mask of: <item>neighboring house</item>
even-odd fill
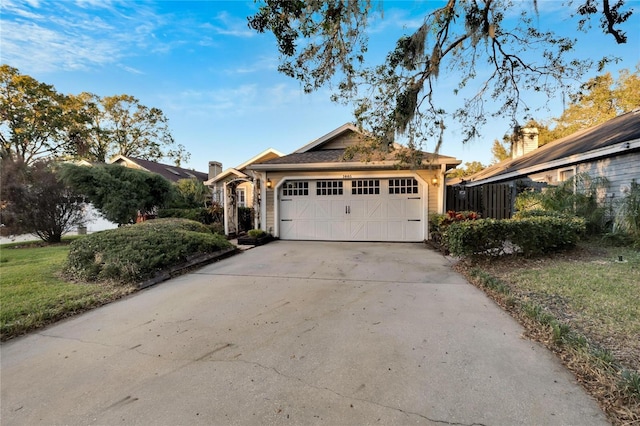
[[[629,187],[632,180],[640,181],[640,108],[599,125],[575,133],[537,148],[537,131],[525,133],[524,138],[511,148],[515,158],[503,161],[469,177],[448,180],[446,184],[452,188],[453,197],[470,196],[472,188],[485,187],[495,184],[507,185],[516,193],[516,187],[556,185],[580,173],[587,173],[593,177],[605,177],[610,184],[605,196],[611,200],[624,196],[625,188]]]
[[[127,167],[154,173],[159,174],[168,180],[174,183],[181,179],[195,178],[202,182],[206,181],[208,177],[207,173],[200,172],[137,158],[118,155],[110,160],[110,164],[118,164]],[[89,233],[117,227],[117,224],[111,222],[103,218],[101,215],[91,204],[87,204],[85,217],[87,221],[87,225],[78,228],[78,233]],[[87,166],[95,165],[85,160],[80,160],[75,164]]]
[[[120,155],[116,155],[110,162],[110,164],[119,164],[126,167],[138,169],[154,173],[159,174],[168,180],[174,183],[181,179],[195,178],[202,182],[206,181],[209,177],[207,173],[200,172],[171,165],[164,164],[142,159]]]
[[[258,195],[253,200],[258,202],[254,207],[257,212],[256,226],[282,239],[295,240],[376,241],[422,241],[428,238],[428,220],[430,212],[442,212],[445,204],[443,179],[446,171],[460,164],[460,160],[447,156],[423,153],[422,165],[412,168],[399,166],[392,153],[381,160],[362,161],[357,156],[351,160],[344,160],[345,149],[363,140],[364,136],[353,124],[346,124],[309,143],[291,154],[265,161],[254,162],[246,167],[253,174],[253,183]]]
[[[218,162],[209,162],[210,176],[204,184],[212,188],[213,202],[222,205],[224,209],[224,218],[225,234],[233,236],[239,232],[238,225],[238,216],[237,207],[243,207],[252,208],[260,203],[260,183],[254,171],[247,169],[251,165],[283,156],[283,154],[274,149],[270,148],[234,168],[229,168],[221,172],[222,165]],[[255,227],[260,221],[260,209],[255,209],[254,214]],[[214,170],[218,172],[212,174]]]

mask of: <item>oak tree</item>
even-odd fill
[[[594,67],[601,69],[614,58],[608,56],[598,59],[578,59],[570,55],[577,41],[576,37],[562,37],[554,28],[542,29],[537,14],[538,0],[529,1],[536,14],[526,10],[522,3],[509,0],[449,0],[440,6],[429,6],[421,26],[411,34],[399,38],[394,49],[388,53],[383,63],[371,66],[366,63],[367,43],[367,26],[374,15],[380,10],[369,0],[327,0],[323,1],[281,0],[263,0],[256,14],[248,18],[249,26],[259,32],[270,31],[275,35],[281,57],[280,71],[301,81],[305,91],[310,92],[327,84],[338,83],[333,99],[353,103],[356,122],[375,136],[380,148],[386,149],[396,136],[405,136],[409,147],[418,147],[426,139],[435,139],[438,151],[446,125],[453,120],[462,126],[464,142],[477,136],[481,127],[494,116],[508,116],[514,121],[529,109],[521,94],[530,90],[547,94],[550,98]],[[588,31],[592,17],[599,17],[602,31],[613,36],[616,43],[625,43],[627,39],[621,27],[633,13],[625,7],[625,0],[580,0],[570,4],[578,29]],[[437,87],[438,78],[447,73],[456,73],[458,81],[452,93],[447,94]],[[452,110],[445,109],[441,97],[450,95],[463,97],[461,105]],[[488,111],[485,105],[488,100],[493,100],[496,109]]]
[[[65,112],[65,97],[56,91],[53,86],[42,83],[27,75],[23,75],[15,68],[3,64],[0,68],[0,158],[27,165],[32,164],[39,158],[60,153],[68,148],[69,140],[65,131],[69,123],[68,116]]]

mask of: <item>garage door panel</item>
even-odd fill
[[[387,221],[387,228],[388,232],[387,236],[390,241],[405,241],[405,236],[403,227],[404,221],[395,220]]]
[[[296,234],[298,239],[307,240],[311,239],[315,239],[315,220],[298,220],[296,226]]]
[[[294,200],[295,210],[295,219],[306,219],[308,220],[316,218],[316,205],[318,204],[309,200]]]
[[[410,219],[417,219],[421,218],[422,214],[421,215],[422,209],[422,199],[418,197],[410,197],[412,198],[407,198],[405,206],[406,206],[406,217]]]
[[[377,241],[421,241],[424,237],[423,216],[424,206],[417,181],[412,178],[393,179],[393,187],[384,179],[369,179],[354,191],[351,185],[360,184],[355,180],[344,180],[339,185],[339,192],[334,181],[308,181],[304,184],[294,184],[294,188],[309,188],[305,193],[287,197],[283,195],[280,201],[279,214],[281,219],[290,220],[281,223],[279,235],[282,239]]]

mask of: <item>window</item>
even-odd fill
[[[380,180],[352,180],[352,195],[369,195],[380,194]]]
[[[309,183],[305,181],[291,181],[293,182],[288,182],[283,185],[282,194],[284,196],[306,196],[309,194],[308,189]]]
[[[561,170],[559,172],[558,178],[559,182],[564,182],[572,178],[575,174],[575,171],[572,167],[571,169],[567,169]]]
[[[418,194],[418,183],[416,179],[412,178],[403,178],[399,179],[389,179],[389,194]]]
[[[246,202],[245,189],[237,189],[236,194],[237,198],[236,199],[238,208],[239,207],[246,207]]]
[[[316,185],[316,195],[320,196],[321,195],[343,195],[343,181],[337,181],[318,181]]]

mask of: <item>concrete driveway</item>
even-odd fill
[[[222,261],[52,327],[1,345],[1,422],[3,426],[46,424],[253,425],[338,424],[574,425],[608,424],[604,415],[557,360],[541,346],[521,338],[522,328],[482,293],[449,269],[448,260],[418,244],[290,242],[277,241]]]

